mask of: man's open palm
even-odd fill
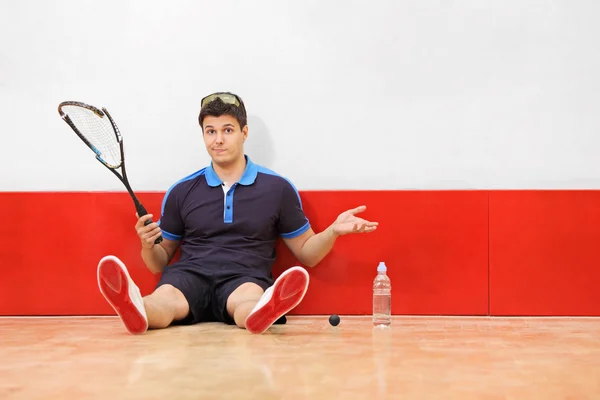
[[[378,227],[378,222],[371,222],[355,216],[355,214],[362,212],[366,210],[366,206],[359,206],[359,207],[345,211],[339,215],[333,225],[333,231],[338,235],[344,235],[354,233],[365,233],[374,231]]]

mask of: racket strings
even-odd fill
[[[111,167],[116,168],[120,166],[122,161],[119,142],[109,119],[106,115],[100,116],[88,109],[79,107],[67,106],[62,109],[69,117],[78,130],[91,144],[95,149],[94,151]]]

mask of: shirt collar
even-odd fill
[[[240,179],[238,183],[242,185],[250,185],[254,183],[257,176],[258,169],[257,165],[253,163],[247,155],[244,155],[246,162],[246,167],[244,173]],[[214,187],[218,186],[223,184],[223,182],[216,173],[213,168],[213,164],[212,161],[206,169],[206,179],[209,186]]]

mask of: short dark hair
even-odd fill
[[[203,107],[201,109],[198,119],[200,125],[203,129],[203,121],[206,116],[213,116],[218,117],[222,115],[229,115],[234,117],[238,122],[242,130],[247,124],[247,116],[245,106],[241,98],[238,96],[228,92],[222,92],[222,94],[227,94],[235,96],[239,102],[241,106],[226,103],[218,97],[208,103]]]

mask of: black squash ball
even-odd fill
[[[336,326],[339,325],[340,321],[340,317],[338,315],[334,314],[329,317],[329,322],[332,326]]]

